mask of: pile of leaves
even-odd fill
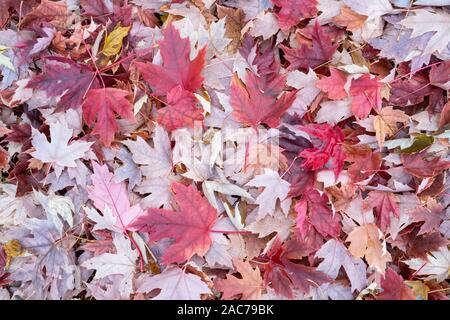
[[[447,1],[425,0],[122,0],[1,0],[0,5],[0,165],[3,179],[0,188],[0,298],[10,299],[447,299],[449,294],[450,244],[449,183],[447,178],[449,155],[450,12]]]

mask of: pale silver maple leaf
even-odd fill
[[[33,157],[45,163],[52,163],[55,165],[62,167],[77,167],[75,160],[82,158],[89,149],[93,142],[89,142],[77,141],[69,143],[69,140],[72,138],[73,130],[68,128],[68,127],[65,123],[58,122],[50,124],[50,136],[51,142],[48,141],[46,136],[33,128],[34,133],[32,140],[32,144],[36,150],[31,153]]]
[[[97,270],[93,279],[101,279],[110,276],[121,275],[119,282],[119,290],[122,296],[127,296],[132,292],[133,282],[136,266],[136,261],[138,257],[138,251],[131,248],[131,242],[122,233],[113,233],[113,242],[118,253],[104,253],[83,262],[81,265],[82,266],[88,269],[92,269]]]
[[[354,258],[344,245],[344,244],[334,239],[331,239],[323,245],[316,253],[316,257],[325,259],[318,265],[317,270],[321,271],[335,279],[338,275],[340,268],[343,267],[351,283],[352,291],[357,290],[362,290],[367,285],[366,266],[362,259]]]
[[[405,27],[412,29],[412,36],[415,37],[431,31],[435,33],[428,42],[427,45],[423,51],[423,54],[432,54],[436,52],[443,53],[446,49],[450,41],[450,14],[442,10],[437,10],[433,11],[430,9],[417,9],[399,23]]]
[[[259,204],[258,217],[260,219],[267,215],[274,215],[277,201],[278,199],[280,202],[282,211],[286,215],[288,214],[292,199],[288,197],[288,195],[290,188],[290,183],[282,179],[277,172],[269,169],[265,169],[263,174],[257,176],[246,184],[247,186],[260,187],[264,187],[264,189],[255,200],[255,204]]]
[[[172,171],[172,164],[170,150],[171,150],[169,136],[162,126],[156,126],[153,138],[154,147],[152,148],[145,140],[138,136],[136,141],[128,140],[123,142],[131,151],[133,160],[138,164],[141,165],[142,174],[146,177],[152,178],[165,176]]]
[[[184,272],[183,270],[177,267],[169,267],[160,274],[149,277],[147,277],[138,285],[137,292],[146,293],[158,288],[162,291],[152,300],[199,300],[201,294],[212,294],[206,283],[201,280],[201,278],[196,275]]]
[[[410,268],[417,271],[417,275],[429,275],[427,278],[428,280],[435,279],[439,282],[441,282],[448,278],[450,274],[450,253],[447,246],[444,246],[438,249],[440,250],[430,252],[427,256],[429,260],[425,260],[418,258],[416,258],[404,261]]]

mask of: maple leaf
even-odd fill
[[[376,208],[379,223],[382,231],[386,231],[389,226],[390,222],[390,214],[392,213],[394,216],[399,217],[399,213],[398,198],[395,194],[389,192],[377,191],[371,191],[364,202],[365,207],[372,209],[372,208]]]
[[[201,278],[195,274],[187,273],[180,268],[176,267],[169,267],[160,274],[145,278],[139,285],[136,292],[148,293],[155,289],[161,289],[161,292],[152,300],[199,300],[201,294],[210,294],[212,293],[207,284],[203,282]]]
[[[415,257],[423,259],[427,259],[427,255],[429,252],[438,250],[441,247],[449,244],[449,242],[446,238],[442,237],[438,231],[425,234],[419,236],[418,234],[420,230],[418,228],[414,228],[411,232],[406,233],[402,238],[402,242],[406,243],[406,251],[407,255],[411,257]]]
[[[429,76],[430,82],[433,85],[441,88],[445,90],[449,90],[450,88],[450,76],[447,71],[450,67],[450,61],[444,61],[444,62],[438,65],[433,65],[431,68]]]
[[[432,37],[428,42],[427,45],[423,51],[423,54],[432,54],[436,51],[440,53],[445,50],[450,40],[450,28],[448,23],[450,16],[447,12],[440,10],[433,11],[425,9],[421,9],[415,10],[413,15],[409,15],[399,23],[407,28],[411,28],[413,30],[412,35],[414,37],[419,36],[430,31],[434,33]]]
[[[381,293],[376,296],[377,300],[415,300],[412,290],[404,283],[404,279],[392,269],[388,268],[384,276],[381,281],[381,288],[383,289],[382,293]]]
[[[304,243],[299,241],[296,239],[291,239],[283,245],[277,236],[272,244],[271,249],[266,253],[269,259],[269,263],[264,265],[265,270],[264,277],[264,283],[267,284],[271,283],[276,292],[289,298],[293,297],[291,283],[302,292],[308,292],[312,284],[319,285],[330,281],[332,279],[322,272],[316,270],[316,268],[303,265],[292,262],[291,259],[299,259],[304,255],[303,245]]]
[[[70,59],[59,57],[49,57],[44,61],[48,61],[44,65],[43,73],[32,78],[28,83],[26,87],[45,91],[48,97],[62,96],[58,103],[58,107],[64,110],[71,108],[75,109],[81,107],[84,96],[89,88],[97,88],[99,84],[94,72],[86,65],[76,63]]]
[[[317,190],[309,190],[296,205],[295,209],[297,213],[297,226],[302,237],[305,237],[307,233],[307,224],[311,224],[319,233],[325,237],[328,236],[337,237],[339,234],[341,229],[340,224],[340,217],[337,213],[333,213],[328,206],[328,197],[324,194],[321,195]]]
[[[299,68],[306,70],[317,67],[330,60],[333,54],[337,48],[338,44],[333,45],[330,37],[325,33],[316,20],[311,34],[312,40],[312,47],[309,46],[303,43],[297,48],[290,48],[283,45],[280,46],[290,64],[288,68],[290,70],[295,70]]]
[[[380,147],[382,147],[384,143],[386,137],[389,137],[395,134],[397,130],[397,122],[405,124],[409,121],[409,117],[401,110],[394,110],[392,106],[388,106],[381,109],[377,116],[374,117],[373,123],[376,133],[377,140]]]
[[[180,86],[176,86],[167,93],[168,106],[158,110],[157,121],[162,125],[170,132],[177,129],[185,127],[194,127],[195,122],[199,121],[203,121],[203,115],[202,110],[196,107],[198,100],[192,92],[185,90]]]
[[[445,211],[443,206],[439,203],[437,203],[435,199],[430,198],[427,202],[427,206],[422,206],[408,213],[415,222],[424,222],[419,231],[418,236],[438,229],[441,223],[445,216]]]
[[[299,23],[302,20],[306,18],[311,18],[316,16],[318,12],[317,7],[317,0],[270,0],[273,4],[281,8],[281,9],[276,15],[278,19],[279,23],[281,29],[287,30]]]
[[[381,105],[381,85],[376,78],[371,79],[370,74],[365,74],[357,79],[353,79],[351,83],[349,94],[352,98],[351,108],[354,115],[360,119],[364,119],[369,115],[372,108],[377,111],[380,111]]]
[[[130,241],[123,235],[119,233],[113,233],[113,242],[118,253],[104,253],[98,256],[93,257],[83,262],[81,265],[88,269],[95,269],[95,274],[94,279],[100,279],[112,275],[122,275],[119,285],[121,293],[125,293],[125,295],[129,295],[132,290],[132,281],[136,267],[136,261],[138,258],[138,251],[132,249]]]
[[[325,77],[320,80],[316,82],[316,87],[327,93],[329,99],[337,100],[347,97],[347,93],[344,88],[344,86],[347,80],[347,75],[343,72],[335,68],[330,68],[330,77]]]
[[[142,173],[145,177],[154,178],[162,176],[167,176],[172,170],[172,162],[170,148],[170,141],[167,133],[162,126],[156,126],[153,137],[154,147],[150,147],[142,138],[138,136],[135,141],[131,140],[121,142],[126,145],[132,153],[133,161],[141,166]]]
[[[201,194],[192,186],[185,186],[179,183],[172,183],[173,196],[180,208],[178,212],[162,209],[148,209],[146,214],[136,219],[133,224],[133,227],[149,232],[151,241],[156,241],[165,238],[170,238],[174,239],[174,243],[169,246],[163,256],[162,261],[166,265],[170,263],[177,262],[181,263],[191,258],[195,254],[202,256],[207,252],[212,242],[210,235],[211,229],[217,219],[217,212]]]
[[[410,174],[417,177],[422,178],[434,177],[441,173],[444,169],[450,168],[450,162],[441,160],[438,156],[430,160],[426,160],[426,150],[418,153],[412,154],[402,154],[401,159],[405,171]]]
[[[348,7],[344,5],[340,8],[340,14],[334,17],[333,17],[332,21],[337,24],[337,25],[346,27],[347,30],[354,32],[363,27],[365,22],[368,18],[368,16],[359,14]]]
[[[336,178],[342,170],[344,162],[344,153],[341,145],[344,140],[344,136],[342,130],[337,126],[331,126],[327,124],[308,124],[310,125],[300,127],[301,130],[306,132],[311,135],[317,137],[321,140],[321,144],[319,147],[309,148],[305,149],[299,153],[299,157],[306,159],[302,164],[302,167],[313,170],[317,170],[324,167],[330,159],[332,164],[332,168]]]
[[[350,245],[348,249],[353,256],[357,258],[365,257],[366,260],[370,267],[375,268],[379,273],[384,274],[386,269],[386,263],[392,260],[390,253],[386,251],[385,244],[381,245],[380,241],[382,234],[376,225],[372,223],[359,226],[354,228],[348,235],[346,242],[350,242]]]
[[[318,265],[317,270],[325,273],[335,280],[338,275],[340,268],[343,267],[350,280],[352,288],[352,291],[356,290],[360,291],[367,285],[366,266],[362,260],[354,258],[348,251],[344,244],[335,239],[329,239],[316,253],[314,256],[325,259]]]
[[[75,260],[75,253],[72,249],[74,241],[64,237],[56,228],[52,222],[48,220],[42,220],[34,218],[28,218],[23,221],[23,225],[27,231],[26,235],[20,242],[29,252],[37,257],[32,264],[31,270],[25,264],[21,265],[26,268],[30,277],[39,278],[39,282],[32,281],[31,287],[34,291],[33,296],[40,299],[53,299],[64,297],[67,290],[73,290],[75,286],[75,278],[73,272],[76,267],[73,263]],[[42,283],[47,283],[46,289],[42,287]],[[53,290],[60,291],[52,295]]]
[[[91,142],[76,141],[69,144],[69,140],[73,138],[73,130],[68,128],[68,126],[64,123],[65,124],[58,122],[50,124],[50,136],[51,142],[49,142],[43,133],[38,132],[34,129],[35,133],[33,135],[31,142],[35,149],[31,154],[35,158],[45,163],[51,163],[59,166],[58,171],[60,174],[63,167],[71,167],[73,168],[77,166],[75,160],[79,159],[85,156],[86,153],[93,143]]]
[[[217,12],[219,19],[226,17],[226,21],[225,26],[226,30],[225,35],[228,38],[232,40],[228,46],[228,51],[234,53],[237,49],[240,43],[241,37],[241,31],[245,24],[245,15],[244,11],[240,8],[234,9],[236,8],[230,8],[216,4]]]
[[[134,123],[135,119],[132,110],[132,106],[130,102],[127,98],[129,92],[124,90],[113,88],[104,88],[100,89],[91,89],[88,91],[86,99],[83,105],[83,117],[86,123],[90,126],[95,124],[93,134],[98,134],[102,142],[108,147],[114,139],[115,134],[119,128],[116,122],[115,113],[128,120]]]
[[[228,274],[225,279],[218,279],[215,284],[216,289],[223,292],[222,299],[232,299],[241,294],[241,300],[259,300],[261,296],[262,286],[263,279],[258,268],[254,269],[252,267],[248,261],[242,261],[237,259],[233,259],[233,263],[236,269],[240,274],[242,278],[238,278],[232,275]]]
[[[267,215],[273,215],[275,211],[277,200],[280,200],[280,205],[285,215],[288,214],[291,203],[291,199],[287,197],[290,187],[289,183],[281,178],[278,173],[269,169],[265,169],[264,174],[259,175],[247,183],[248,186],[261,187],[265,187],[265,189],[256,199],[255,203],[259,205],[258,214],[258,218],[262,218]]]
[[[423,102],[425,97],[431,95],[434,91],[433,86],[430,86],[429,78],[427,74],[423,72],[416,72],[412,77],[408,78],[402,78],[399,80],[391,83],[391,88],[389,100],[390,103],[397,106],[403,106],[407,105],[416,104]]]
[[[382,158],[380,152],[373,152],[371,148],[366,145],[352,145],[344,144],[343,148],[345,155],[345,160],[349,162],[354,162],[348,168],[348,173],[352,180],[356,182],[367,179],[370,176],[377,172],[380,168],[382,162]]]
[[[231,98],[230,103],[234,110],[233,116],[238,122],[255,127],[262,123],[266,124],[270,127],[277,127],[280,122],[280,118],[287,109],[291,106],[295,99],[296,91],[286,92],[282,94],[286,81],[286,77],[282,75],[277,75],[270,81],[266,81],[262,78],[257,76],[250,71],[247,71],[245,88],[237,76],[233,76],[231,87]]]
[[[105,2],[104,0],[80,0],[80,5],[84,11],[84,15],[92,16],[93,17],[99,17],[112,13],[112,11]]]
[[[138,204],[131,206],[128,196],[127,188],[125,183],[115,183],[112,181],[114,176],[108,169],[106,165],[101,166],[95,162],[92,163],[94,173],[91,176],[93,186],[87,188],[89,197],[93,202],[95,207],[103,213],[103,220],[108,219],[107,225],[115,221],[115,227],[123,232],[127,230],[136,231],[137,229],[133,227],[133,222],[145,213]],[[94,221],[99,222],[99,216]]]
[[[21,26],[25,28],[32,28],[33,26],[43,22],[48,22],[60,29],[64,29],[68,21],[68,10],[67,5],[65,1],[58,1],[42,0],[40,4],[32,9],[21,21]]]
[[[438,250],[430,252],[427,256],[427,259],[423,259],[417,258],[404,261],[411,269],[416,270],[416,274],[420,276],[423,275],[429,275],[428,279],[436,279],[439,283],[449,277],[450,271],[450,254],[447,246],[443,246]]]
[[[162,32],[165,38],[158,42],[164,66],[136,61],[134,63],[143,76],[144,80],[156,89],[154,94],[159,96],[166,95],[170,90],[179,85],[185,90],[193,92],[200,88],[204,78],[200,75],[205,62],[206,47],[200,50],[195,59],[191,61],[189,58],[190,54],[190,43],[188,38],[181,38],[179,31],[170,23]]]

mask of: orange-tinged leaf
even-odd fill
[[[409,116],[406,115],[404,111],[394,109],[391,105],[386,107],[382,108],[378,115],[374,117],[373,123],[376,133],[377,140],[380,147],[382,147],[384,143],[386,137],[389,137],[395,134],[397,130],[397,123],[401,123],[406,124],[409,120]]]
[[[370,267],[375,269],[383,275],[386,269],[386,264],[392,260],[390,253],[387,252],[385,243],[380,242],[382,238],[382,233],[375,224],[371,223],[360,226],[354,228],[347,237],[346,242],[350,242],[349,250],[352,255],[358,258],[366,257],[365,258]]]
[[[258,268],[253,269],[248,261],[242,261],[238,259],[233,259],[233,263],[236,269],[240,274],[242,278],[238,278],[230,274],[227,274],[226,279],[219,279],[216,283],[216,287],[218,290],[223,292],[222,299],[226,300],[235,298],[241,294],[241,300],[256,300],[260,299],[263,286],[263,280],[261,276],[260,271]]]
[[[368,16],[359,14],[355,12],[345,5],[341,7],[341,11],[339,15],[333,18],[332,21],[341,26],[347,27],[346,28],[346,29],[351,31],[355,31],[363,27],[365,21],[367,20]]]

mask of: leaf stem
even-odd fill
[[[215,233],[232,234],[253,234],[252,232],[248,231],[234,231],[218,230],[211,230],[209,231]]]

